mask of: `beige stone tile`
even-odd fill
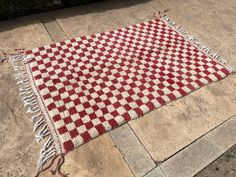
[[[25,18],[17,19],[13,21],[0,22],[0,47],[3,48],[14,48],[12,49],[19,48],[23,48],[30,49],[48,44],[52,43],[52,42],[47,32],[42,24],[39,20],[31,20],[30,18],[24,17]]]
[[[131,25],[145,21],[153,18],[154,9],[150,9],[149,2],[151,1],[139,1],[141,2],[133,6],[129,6],[122,8],[113,10],[110,16],[113,20],[114,19],[118,27],[123,27]],[[157,2],[155,3],[162,4],[161,2]]]
[[[201,136],[209,131],[236,113],[236,101],[232,99],[234,98],[236,93],[235,86],[232,82],[234,81],[233,77],[229,77],[224,80],[214,83],[213,83],[194,92],[184,98],[172,103],[173,108],[171,112],[172,113],[171,117],[177,121],[188,130],[187,133],[189,137],[193,140]]]
[[[133,175],[116,147],[113,142],[111,138],[108,134],[99,137],[71,152],[66,156],[66,162],[64,168],[66,172],[70,173],[71,176],[76,177],[113,177],[133,177]]]
[[[54,14],[57,21],[69,37],[76,37],[112,30],[122,27],[134,24],[151,18],[154,11],[149,9],[148,0],[141,0],[137,1],[133,0],[129,1],[121,0],[115,0],[113,1],[105,1],[98,4],[93,4],[87,5],[85,9],[83,5],[69,10],[67,9]],[[65,18],[65,14],[70,14],[68,18]]]
[[[171,106],[164,106],[157,110],[151,112],[138,119],[134,120],[129,123],[131,127],[141,142],[146,148],[152,157],[156,161],[161,161],[180,150],[183,144],[187,144],[191,142],[191,139],[188,137],[187,132],[188,130],[181,124],[177,120],[172,118],[171,113]]]
[[[84,6],[80,6],[70,9],[64,9],[58,13],[54,14],[55,18],[64,31],[68,36],[70,38],[74,37],[78,37],[91,34],[108,31],[117,28],[115,24],[111,18],[110,17],[111,11],[103,11],[100,9],[104,8],[104,2],[102,2],[98,4],[93,4],[87,5],[85,9]],[[64,19],[64,14],[65,14],[70,17],[65,18]]]

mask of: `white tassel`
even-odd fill
[[[36,96],[34,94],[30,94],[32,95],[22,96],[22,101],[25,102],[23,101],[28,100],[34,98],[36,99]]]
[[[40,142],[42,139],[50,134],[47,124],[46,123],[43,127],[35,137],[37,142]]]
[[[232,73],[236,73],[236,66],[229,66],[228,68],[231,72]]]
[[[35,114],[31,117],[31,121],[35,123],[35,120],[42,117],[42,115],[43,117],[42,112],[37,113],[39,114]]]
[[[46,162],[50,160],[50,159],[56,155],[56,151],[53,149],[50,151],[51,152],[46,155],[42,155],[38,162],[37,167],[38,171],[39,170],[44,166]]]
[[[33,131],[35,132],[45,121],[43,116],[35,123]]]
[[[27,112],[28,113],[36,113],[40,111],[40,108],[37,106],[39,105],[36,106],[32,107],[34,106],[28,107]]]
[[[18,80],[17,85],[23,84],[25,82],[22,80],[20,81],[19,82]]]
[[[41,154],[45,152],[49,147],[53,145],[54,141],[52,137],[50,136],[47,141],[44,145],[40,152]]]
[[[193,36],[188,34],[181,26],[175,24],[177,23],[173,22],[164,14],[163,18],[165,22],[175,29],[177,31],[185,38],[195,46],[201,50],[204,53],[213,58],[219,62],[223,65],[232,73],[232,72],[236,72],[235,69],[231,69],[235,67],[234,66],[232,67],[226,66],[227,62],[228,64],[227,60],[221,58],[221,56],[217,53],[213,53],[211,49],[201,43]]]
[[[36,100],[34,101],[30,101],[32,102],[26,101],[24,103],[24,107],[32,106],[36,106],[38,103]]]
[[[45,137],[49,136],[48,140],[47,141],[44,145],[40,153],[40,157],[38,161],[37,168],[39,169],[43,168],[44,164],[46,163],[52,158],[56,156],[57,152],[55,148],[55,143],[52,137],[44,116],[42,111],[41,110],[38,102],[37,97],[34,93],[31,87],[31,84],[29,78],[27,74],[27,70],[26,65],[29,63],[27,62],[31,59],[25,57],[25,55],[18,55],[11,57],[11,61],[15,64],[14,69],[15,73],[14,76],[16,80],[19,87],[19,91],[21,96],[21,98],[24,103],[24,107],[27,107],[27,113],[33,113],[32,117],[29,119],[36,124],[34,126],[34,131],[36,131],[41,127],[42,127],[39,131],[35,137],[37,142],[42,141]]]
[[[30,90],[25,92],[27,93],[25,94],[30,95],[34,93],[32,92],[34,91]]]

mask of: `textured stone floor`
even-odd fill
[[[198,174],[194,177],[235,177],[236,175],[236,165],[235,167],[236,161],[236,146],[233,146],[232,148],[225,153],[219,158]]]
[[[71,177],[121,177],[143,176],[161,162],[176,153],[232,116],[236,114],[236,76],[230,76],[225,79],[202,88],[187,96],[171,103],[144,116],[131,122],[119,131],[106,134],[84,145],[80,148],[68,154],[63,170],[69,173]],[[30,16],[8,21],[0,22],[0,48],[32,48],[78,36],[111,30],[152,18],[153,11],[169,9],[168,15],[187,30],[213,49],[229,60],[231,64],[236,64],[236,24],[234,23],[236,15],[236,0],[223,0],[219,1],[211,0],[128,0],[109,0],[97,3]],[[32,176],[41,145],[35,142],[31,123],[28,119],[18,94],[18,90],[12,76],[12,70],[9,62],[4,62],[0,67],[0,141],[2,145],[0,149],[0,177],[27,177]],[[126,138],[132,142],[126,145],[121,137],[125,132],[131,132],[125,134]],[[138,148],[130,148],[133,144],[137,144]],[[42,176],[49,177],[50,173],[46,173]],[[141,156],[144,160],[136,159]]]

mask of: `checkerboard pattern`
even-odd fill
[[[208,57],[190,43],[163,21],[158,19],[154,19],[146,22],[113,31],[86,36],[81,37],[50,45],[34,49],[26,52],[27,58],[31,58],[28,62],[34,82],[45,106],[45,109],[53,123],[61,144],[62,149],[67,152],[112,129],[132,119],[134,119],[177,98],[181,97],[211,82],[219,80],[229,75],[229,71],[224,67]]]

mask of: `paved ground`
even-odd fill
[[[236,175],[236,146],[234,146],[224,154],[222,156],[207,167],[195,176],[196,177],[235,177]]]
[[[169,104],[127,124],[84,145],[80,148],[68,154],[64,169],[73,177],[132,177],[136,176],[159,177],[164,175],[168,177],[187,177],[195,174],[220,155],[236,142],[235,135],[236,126],[230,118],[236,114],[236,76],[230,76],[225,79],[202,88],[183,98]],[[161,0],[110,0],[98,3],[31,16],[8,21],[0,22],[0,47],[4,49],[11,48],[32,48],[64,40],[68,38],[100,32],[114,29],[139,22],[151,18],[154,10],[162,10],[169,9],[168,15],[179,24],[224,56],[228,58],[231,64],[236,64],[236,24],[234,23],[236,15],[236,0],[223,0],[219,1],[211,0]],[[9,63],[5,62],[0,65],[0,141],[2,145],[0,152],[0,177],[28,177],[33,175],[33,169],[36,162],[41,145],[34,142],[31,123],[28,118],[18,95],[18,91],[12,76],[12,71]],[[180,168],[186,164],[190,165],[189,169]],[[49,177],[51,174],[45,173],[44,177]],[[223,125],[213,131],[212,130],[221,124]],[[208,151],[212,153],[203,153]]]

